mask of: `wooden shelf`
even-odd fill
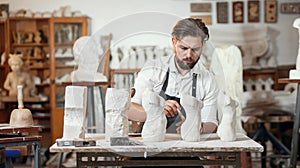
[[[49,101],[43,101],[38,97],[24,97],[23,100],[24,103],[46,103]],[[0,101],[5,102],[16,102],[18,101],[16,96],[2,96],[4,97],[0,97]]]
[[[49,45],[50,44],[44,43],[24,43],[20,44],[14,43],[10,45],[13,47],[48,47]]]
[[[48,70],[49,69],[49,65],[47,66],[30,66],[29,69],[34,70],[43,70],[47,69]]]
[[[56,48],[60,48],[71,47],[73,46],[73,42],[69,42],[67,43],[58,43],[54,44],[56,45]]]
[[[39,84],[35,84],[36,87],[49,87],[50,84],[46,83],[43,83]]]
[[[50,19],[46,17],[44,18],[38,18],[24,17],[10,17],[9,20],[16,21],[40,21],[38,22],[43,21],[47,21]]]

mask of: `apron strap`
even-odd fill
[[[170,71],[168,67],[168,71],[167,69],[165,80],[164,83],[162,87],[162,91],[165,92],[168,84],[169,75],[169,71]]]
[[[193,73],[192,87],[192,96],[196,98],[196,91],[197,87],[196,89],[197,81],[197,74]]]

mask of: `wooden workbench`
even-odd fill
[[[241,152],[261,152],[264,150],[262,146],[245,135],[241,134],[238,134],[237,140],[232,142],[224,142],[215,134],[208,134],[202,135],[200,142],[186,142],[182,141],[179,134],[167,134],[164,142],[147,143],[143,143],[140,137],[135,137],[131,139],[142,144],[143,145],[127,146],[110,146],[110,143],[105,141],[104,135],[87,135],[88,139],[96,139],[96,146],[88,147],[81,147],[69,146],[59,147],[55,144],[50,147],[50,152],[76,152],[77,160],[77,167],[94,166],[141,166],[145,165],[150,166],[150,165],[157,166],[175,166],[182,165],[186,166],[213,165],[233,165],[237,167],[241,167]],[[172,160],[167,160],[155,159],[158,157],[172,157]],[[188,158],[190,157],[198,157],[201,158],[196,160],[184,159],[179,158]],[[127,159],[130,158],[152,158],[150,159],[144,159],[140,160],[134,159]],[[111,159],[98,159],[99,157],[109,158]]]
[[[37,126],[17,127],[12,127],[7,124],[0,124],[0,149],[2,149],[6,147],[19,146],[23,146],[32,145],[34,150],[33,149],[34,155],[34,166],[35,168],[39,168],[40,166],[40,142],[42,137],[40,136],[33,136],[27,133],[34,133],[42,131],[42,127],[41,126]],[[23,135],[24,133],[28,134],[29,135]]]

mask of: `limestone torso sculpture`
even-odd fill
[[[145,122],[143,127],[142,134],[143,141],[148,142],[159,142],[164,140],[165,138],[167,120],[165,115],[163,111],[164,107],[164,104],[165,100],[156,93],[147,89],[143,92],[142,105],[146,112],[147,116],[147,118]]]
[[[181,105],[184,109],[186,113],[186,119],[183,123],[181,127],[181,136],[184,141],[196,142],[201,140],[200,139],[201,119],[201,110],[203,106],[203,102],[192,96],[188,95],[182,95],[181,100]]]
[[[130,104],[130,96],[129,92],[124,89],[108,88],[107,91],[105,101],[105,110],[106,114],[105,123],[105,137],[106,141],[110,141],[110,137],[127,136],[129,131],[128,123],[128,119],[127,115]]]
[[[68,86],[64,89],[66,90],[65,95],[66,101],[65,99],[64,115],[64,119],[63,138],[61,139],[69,140],[73,140],[77,138],[78,139],[79,138],[84,139],[85,137],[87,118],[87,88],[83,86]]]

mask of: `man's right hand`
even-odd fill
[[[165,102],[164,113],[165,113],[167,117],[175,117],[173,116],[177,115],[179,109],[180,111],[181,107],[179,103],[174,100],[168,100]]]

